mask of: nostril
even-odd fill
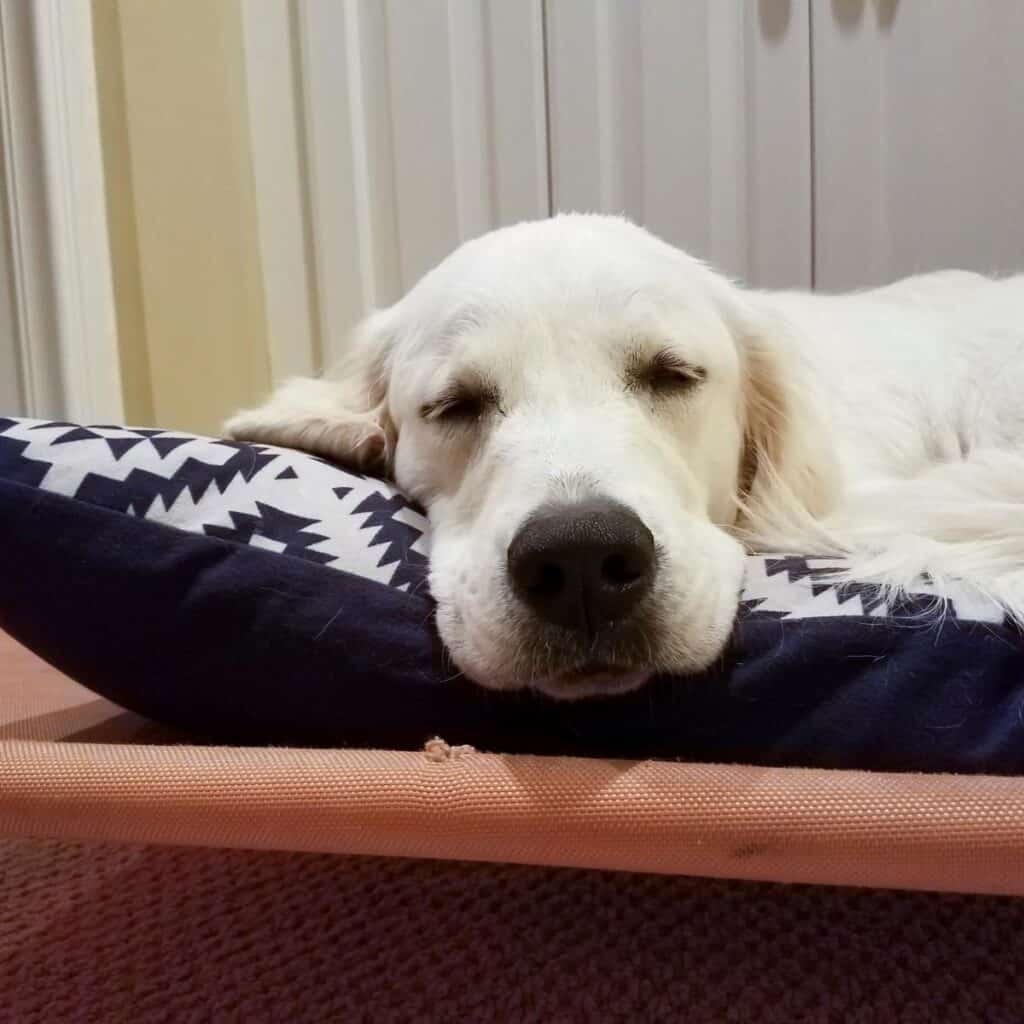
[[[530,593],[540,599],[556,597],[565,585],[565,573],[558,565],[551,562],[545,562],[535,567],[534,578],[527,588]]]
[[[601,577],[605,582],[620,586],[625,586],[635,582],[646,575],[647,569],[646,561],[637,556],[630,557],[628,554],[614,553],[605,558],[601,565]]]

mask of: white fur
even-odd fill
[[[390,309],[373,314],[357,333],[350,356],[324,380],[287,382],[262,408],[239,414],[226,427],[236,437],[293,445],[393,475],[399,485],[427,506],[434,530],[431,576],[441,633],[459,669],[486,686],[509,688],[532,685],[562,697],[621,691],[639,684],[655,671],[699,671],[722,652],[735,613],[744,546],[853,557],[852,575],[899,588],[926,571],[941,589],[944,579],[959,578],[996,597],[1020,620],[1024,611],[1024,275],[998,281],[959,271],[923,275],[880,289],[845,296],[745,290],[619,217],[568,215],[496,231],[461,247]],[[642,658],[618,675],[563,685],[549,640],[515,599],[506,579],[506,550],[517,528],[540,504],[595,495],[609,496],[632,507],[653,533],[663,557],[651,606],[656,621]],[[706,382],[686,395],[661,398],[624,385],[625,362],[667,349],[706,371]],[[473,424],[449,428],[423,418],[422,410],[454,380],[469,378],[493,388],[498,405]]]

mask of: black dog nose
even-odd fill
[[[592,634],[609,624],[626,618],[652,586],[656,568],[655,542],[650,531],[633,511],[616,502],[600,498],[576,504],[544,507],[528,519],[513,538],[508,550],[508,571],[517,596],[542,619],[572,630]]]

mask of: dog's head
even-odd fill
[[[758,296],[744,293],[694,259],[619,218],[574,215],[502,229],[466,244],[425,277],[395,307],[373,314],[356,332],[350,354],[333,379],[289,382],[261,409],[241,414],[227,426],[232,435],[305,448],[392,478],[427,508],[433,530],[430,577],[440,632],[456,664],[468,677],[494,689],[531,686],[561,698],[616,693],[636,687],[656,672],[697,672],[718,657],[731,630],[741,580],[742,548],[731,534],[740,508],[780,481],[804,504],[814,504],[824,490],[814,439],[789,377],[799,373],[783,328],[758,309]]]

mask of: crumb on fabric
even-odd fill
[[[475,753],[475,748],[468,745],[460,745],[452,746],[438,736],[424,743],[424,752],[428,760],[434,762],[441,762],[453,759],[458,759],[468,754]]]

